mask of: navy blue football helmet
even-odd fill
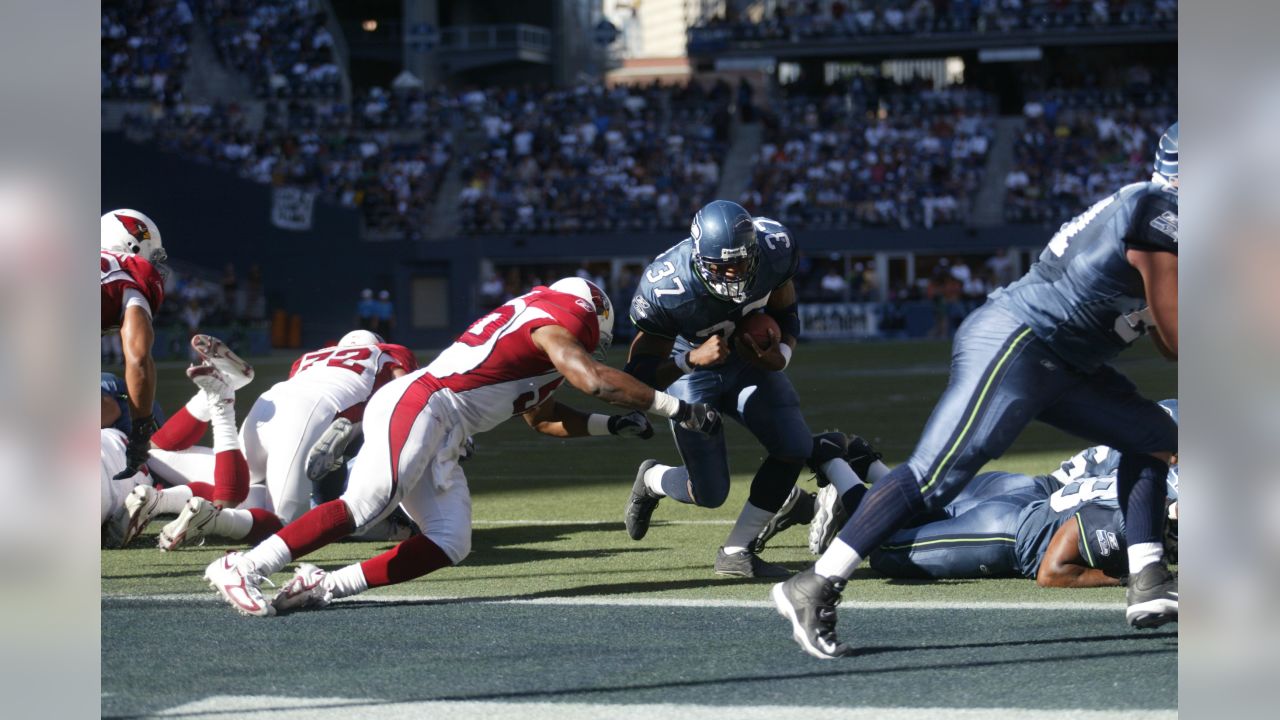
[[[1174,122],[1165,132],[1160,139],[1155,155],[1154,165],[1153,169],[1156,176],[1171,184],[1177,184],[1178,176],[1178,123]]]
[[[752,217],[741,205],[730,201],[717,200],[705,205],[694,217],[690,231],[694,246],[694,269],[713,296],[736,303],[745,300],[758,266],[760,252]]]

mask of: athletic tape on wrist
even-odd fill
[[[591,436],[601,436],[610,434],[609,427],[610,416],[597,413],[593,413],[587,417],[587,433]]]
[[[779,348],[780,352],[784,358],[784,362],[783,369],[785,369],[789,364],[791,360],[793,352],[793,348],[789,345],[785,343],[782,343]]]
[[[655,391],[654,398],[648,412],[669,418],[675,417],[679,413],[680,407],[680,399],[661,391]]]
[[[684,374],[688,374],[694,371],[694,370],[689,361],[689,352],[687,351],[675,356],[674,361],[676,365]]]

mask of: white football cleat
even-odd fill
[[[308,479],[314,482],[319,480],[326,475],[341,468],[343,460],[343,454],[355,435],[355,426],[347,418],[336,418],[309,451],[305,466]]]
[[[286,612],[309,607],[321,608],[329,605],[333,598],[332,590],[328,587],[326,571],[310,563],[303,563],[296,568],[294,577],[285,584],[274,597],[271,604],[277,612]]]
[[[229,551],[222,557],[212,562],[206,569],[204,576],[211,586],[225,601],[242,614],[260,617],[272,616],[275,612],[274,606],[267,602],[261,591],[261,583],[270,581],[257,571],[256,565],[242,553]]]
[[[241,388],[251,382],[254,377],[253,367],[229,349],[224,342],[217,338],[209,335],[198,334],[192,337],[191,346],[204,360],[223,374],[233,391]]]
[[[190,544],[198,540],[202,545],[204,539],[212,529],[213,522],[219,513],[219,509],[206,499],[193,496],[184,506],[177,518],[164,526],[160,532],[157,541],[157,546],[164,551],[174,550],[184,544]]]
[[[150,522],[155,513],[160,497],[160,492],[150,485],[141,484],[134,487],[125,499],[124,506],[128,518],[127,525],[120,543],[120,547],[125,547],[143,531]]]
[[[207,363],[202,363],[188,368],[186,373],[193,383],[203,392],[207,404],[210,409],[220,406],[229,406],[233,404],[235,399],[235,392],[229,381],[217,368]]]

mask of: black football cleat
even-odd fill
[[[810,568],[794,576],[785,582],[774,585],[771,591],[771,597],[779,614],[791,622],[793,637],[805,652],[820,659],[832,659],[852,654],[852,649],[838,640],[835,630],[837,620],[836,612],[846,581],[838,579],[821,577]]]
[[[751,551],[727,553],[722,546],[718,551],[714,567],[715,574],[725,576],[753,578],[786,578],[792,573],[781,566],[764,561]]]
[[[750,552],[758,554],[763,551],[768,541],[774,536],[785,529],[798,524],[808,524],[814,517],[816,498],[815,494],[802,491],[798,486],[793,488],[781,507],[774,515],[760,532],[749,547]]]
[[[1143,629],[1156,628],[1168,623],[1177,621],[1179,601],[1177,577],[1170,572],[1162,561],[1148,565],[1135,575],[1130,577],[1127,590],[1127,601],[1126,620],[1131,626]]]
[[[853,470],[862,481],[869,483],[868,476],[870,465],[875,462],[882,460],[883,455],[868,442],[859,436],[850,434],[847,438],[847,451],[845,456]]]
[[[654,459],[646,459],[638,468],[629,499],[624,511],[624,522],[629,536],[634,540],[641,540],[647,533],[653,512],[662,497],[652,492],[645,483],[644,476],[647,470],[659,462]]]

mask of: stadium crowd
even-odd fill
[[[768,130],[756,164],[753,180],[741,200],[746,207],[772,208],[780,221],[797,227],[866,226],[926,227],[965,221],[972,195],[978,188],[993,132],[994,104],[989,96],[959,87],[937,90],[922,86],[902,86],[881,99],[857,82],[848,91],[819,97],[795,97],[784,100],[773,114],[766,114]]]
[[[483,138],[483,150],[465,159],[461,168],[464,188],[459,196],[462,232],[471,234],[513,232],[529,233],[666,229],[686,225],[691,214],[714,195],[728,140],[730,88],[724,82],[707,89],[695,84],[681,87],[581,85],[565,90],[492,89],[464,94],[462,100]]]
[[[313,97],[335,97],[341,94],[341,72],[333,52],[334,39],[326,25],[327,16],[320,4],[312,0],[198,0],[203,27],[207,28],[223,65],[249,76],[256,96],[266,98]]]
[[[1149,174],[1150,148],[1177,115],[1176,76],[1157,77],[1145,66],[1127,68],[1119,81],[1106,87],[1078,87],[1046,90],[1033,95],[1023,109],[1025,128],[1014,145],[1014,165],[1006,175],[1004,215],[1008,222],[1062,223],[1100,197],[1125,184],[1143,179]]]
[[[190,6],[185,0],[154,2],[147,0],[103,0],[101,20],[101,90],[103,98],[113,99],[173,101],[182,99],[183,75],[187,69],[191,30],[194,19]]]
[[[730,22],[717,16],[690,33],[690,45],[696,49],[700,45],[708,49],[729,41],[783,41],[801,42],[811,39],[887,35],[956,33],[1006,33],[1019,30],[1066,30],[1096,27],[1177,27],[1177,0],[779,0],[765,5],[769,9],[754,21],[749,15]]]

